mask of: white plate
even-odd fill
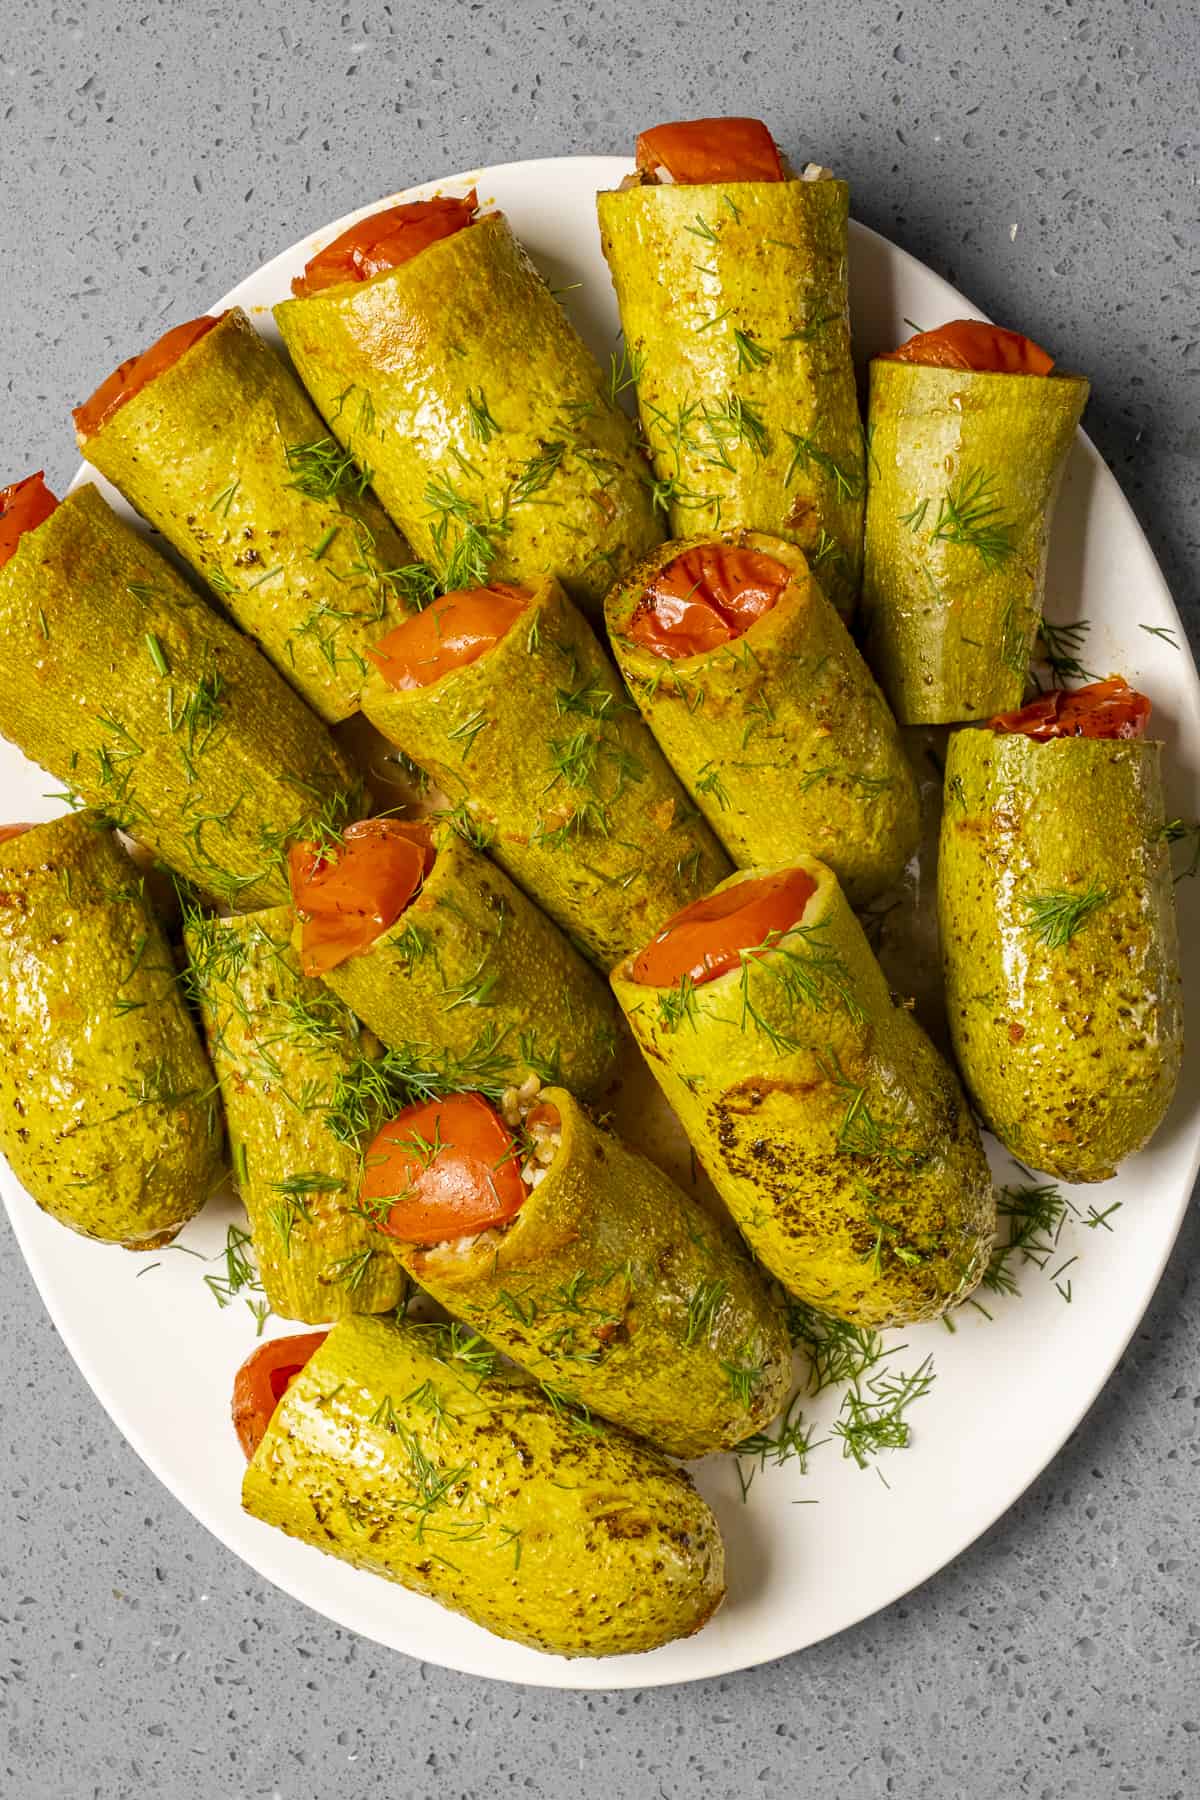
[[[1145,1310],[1174,1240],[1200,1158],[1194,1060],[1184,1071],[1175,1107],[1152,1147],[1107,1185],[1079,1196],[1081,1206],[1123,1203],[1111,1230],[1067,1227],[1061,1261],[1077,1251],[1069,1306],[1035,1268],[1025,1271],[1023,1298],[989,1303],[994,1323],[967,1309],[953,1337],[937,1325],[912,1331],[897,1363],[908,1369],[932,1352],[939,1378],[913,1414],[914,1447],[883,1459],[888,1486],[824,1445],[803,1477],[790,1465],[758,1475],[743,1505],[733,1463],[725,1457],[698,1466],[698,1485],[716,1507],[727,1539],[731,1594],[715,1619],[698,1637],[637,1659],[568,1662],[504,1643],[432,1603],[297,1544],[240,1512],[241,1459],[228,1415],[231,1376],[254,1339],[242,1302],[218,1311],[192,1257],[172,1251],[141,1258],[83,1241],[40,1214],[5,1169],[2,1189],[20,1245],[59,1332],[102,1403],[150,1468],[193,1514],[258,1572],[340,1625],[414,1656],[467,1672],[538,1685],[596,1688],[658,1685],[718,1675],[796,1651],[869,1615],[933,1574],[981,1534],[1024,1490],[1063,1443],[1098,1393]],[[1151,552],[1114,479],[1082,435],[1073,451],[1055,528],[1047,613],[1055,619],[1091,619],[1087,661],[1102,674],[1117,668],[1154,698],[1156,725],[1166,740],[1170,809],[1193,818],[1200,802],[1200,691],[1179,620]],[[477,184],[481,198],[501,205],[556,289],[581,281],[563,302],[603,360],[616,342],[617,315],[598,241],[593,196],[628,172],[621,158],[569,158],[507,165],[411,190],[405,198]],[[856,353],[861,357],[903,338],[906,318],[926,327],[976,310],[929,270],[864,227],[851,225],[852,303]],[[312,252],[360,215],[354,214],[266,264],[218,303],[244,305],[270,334],[269,308]],[[53,782],[0,744],[0,817],[50,817]],[[187,1229],[185,1243],[207,1256],[220,1251],[232,1202]],[[1187,930],[1200,882],[1178,889]],[[1171,630],[1180,649],[1139,630],[1142,623]],[[1188,980],[1193,1020],[1200,1017],[1195,969]],[[812,1415],[828,1423],[837,1405],[822,1398]]]

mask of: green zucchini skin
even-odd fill
[[[494,648],[474,663],[451,671],[432,686],[398,691],[373,674],[364,696],[364,712],[381,733],[429,773],[453,802],[462,802],[468,824],[504,870],[606,971],[677,910],[706,892],[729,870],[727,860],[706,824],[700,819],[626,694],[588,623],[552,579],[532,584],[532,597],[522,615]]]
[[[0,1149],[40,1208],[83,1236],[144,1250],[168,1242],[200,1208],[220,1173],[221,1137],[210,1068],[177,985],[172,953],[135,868],[99,820],[79,812],[37,827],[0,845]]]
[[[1167,1110],[1176,1084],[1183,1048],[1181,983],[1169,849],[1165,840],[1159,742],[1071,738],[1038,743],[1024,735],[972,730],[950,736],[938,871],[938,909],[948,1016],[958,1064],[983,1120],[1012,1154],[1030,1168],[1074,1182],[1102,1181],[1151,1138]],[[1063,943],[1047,945],[1032,927],[1028,900],[1045,894],[1084,894],[1094,883],[1108,895]]]
[[[321,718],[334,723],[356,711],[367,666],[364,651],[406,613],[387,575],[413,561],[408,546],[351,470],[325,495],[303,492],[287,453],[331,439],[301,385],[236,307],[176,362],[120,407],[97,432],[81,442],[82,452],[205,580],[232,617]]]
[[[549,1087],[538,1098],[557,1107],[563,1125],[558,1151],[507,1231],[485,1233],[469,1243],[423,1248],[389,1240],[415,1281],[450,1311],[538,1379],[568,1398],[683,1459],[730,1448],[774,1418],[784,1403],[791,1380],[791,1353],[782,1311],[731,1231],[721,1227],[652,1163],[594,1124],[565,1088]]]
[[[288,896],[283,846],[306,833],[314,814],[340,819],[358,808],[356,776],[323,727],[249,641],[210,609],[161,555],[87,486],[70,494],[44,523],[25,534],[0,574],[0,630],[23,654],[0,659],[0,730],[25,753],[109,817],[216,903],[250,907]]]
[[[932,1319],[967,1297],[986,1269],[996,1219],[991,1181],[980,1139],[957,1079],[900,999],[894,996],[831,872],[813,858],[796,858],[818,883],[800,924],[777,947],[694,989],[686,1008],[672,1003],[678,993],[636,983],[629,962],[613,972],[613,988],[637,1040],[711,1179],[754,1253],[788,1291],[818,1309],[861,1326],[881,1327]],[[773,871],[759,869],[732,876],[732,883]]]
[[[388,1311],[399,1303],[407,1284],[365,1220],[352,1212],[362,1170],[357,1147],[339,1140],[329,1131],[327,1109],[337,1076],[377,1046],[336,998],[301,972],[290,941],[292,913],[283,907],[226,918],[192,917],[185,932],[191,983],[199,1000],[225,1112],[236,1186],[247,1212],[258,1270],[273,1313],[315,1325],[350,1313]],[[328,1187],[314,1190],[307,1178],[328,1177]]]
[[[1080,375],[1029,376],[943,369],[877,359],[871,362],[868,437],[871,445],[862,597],[866,655],[902,725],[975,721],[1020,705],[1043,604],[1049,532],[1061,478],[1090,387]]]
[[[794,854],[814,854],[831,866],[853,904],[871,899],[898,879],[917,844],[919,829],[918,789],[886,701],[801,551],[774,536],[741,531],[688,538],[651,553],[605,601],[612,649],[627,684],[668,761],[738,866],[787,862]],[[716,542],[757,550],[787,565],[793,578],[775,606],[741,637],[715,651],[667,662],[625,635],[647,587],[675,557],[696,546]]]
[[[860,584],[865,487],[864,446],[850,351],[847,275],[847,184],[829,179],[701,185],[646,185],[597,195],[602,247],[612,273],[642,424],[673,536],[738,526],[785,537],[818,562],[825,591],[844,617],[853,611]]]
[[[362,1317],[340,1321],[287,1390],[243,1479],[242,1505],[255,1517],[325,1552],[427,1596],[501,1637],[565,1657],[619,1655],[650,1650],[701,1629],[724,1597],[724,1555],[716,1520],[687,1478],[648,1447],[612,1428],[581,1426],[517,1372],[475,1373],[457,1356],[446,1328],[397,1325]]]
[[[601,371],[500,213],[491,214],[378,277],[280,303],[273,312],[296,368],[330,428],[372,474],[375,491],[420,556],[444,575],[454,559],[452,586],[472,585],[462,564],[464,533],[471,527],[491,578],[522,582],[553,574],[581,607],[597,616],[608,585],[661,536],[633,425],[608,396]]]
[[[517,1086],[533,1071],[544,1080],[561,1080],[582,1097],[597,1096],[610,1083],[622,1024],[608,987],[568,940],[496,865],[449,829],[436,834],[437,858],[419,893],[399,919],[368,948],[325,974],[324,981],[387,1046],[445,1053],[449,1058],[473,1060],[484,1049],[498,1078]]]

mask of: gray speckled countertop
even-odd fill
[[[532,0],[237,5],[227,0],[8,0],[0,33],[0,467],[6,480],[42,464],[59,484],[76,464],[66,411],[118,360],[310,228],[403,183],[512,157],[628,149],[639,122],[726,109],[765,114],[789,148],[809,148],[850,178],[855,213],[1093,376],[1087,426],[1128,492],[1198,640],[1197,95],[1200,19],[1193,0],[1005,0],[977,5],[595,0],[587,8]],[[919,1592],[840,1638],[776,1665],[690,1688],[602,1695],[527,1690],[460,1677],[373,1648],[267,1587],[217,1543],[150,1476],[101,1411],[47,1319],[4,1224],[4,1374],[0,1420],[0,1789],[9,1800],[64,1800],[492,1796],[881,1796],[1191,1800],[1200,1788],[1200,1297],[1193,1282],[1200,1218],[1191,1216],[1149,1315],[1096,1408],[1046,1474],[986,1538]]]

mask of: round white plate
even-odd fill
[[[731,1458],[697,1465],[698,1485],[717,1509],[728,1545],[729,1600],[700,1636],[640,1658],[568,1662],[502,1642],[434,1604],[291,1541],[240,1512],[241,1456],[228,1420],[232,1373],[253,1342],[254,1326],[240,1298],[220,1311],[202,1277],[215,1270],[176,1249],[139,1257],[83,1241],[42,1215],[5,1170],[2,1189],[21,1248],[59,1332],[102,1403],[146,1463],[190,1511],[259,1573],[343,1627],[427,1661],[512,1682],[590,1688],[658,1685],[718,1675],[794,1652],[860,1620],[931,1576],[983,1532],[1016,1499],[1063,1443],[1096,1396],[1139,1321],[1170,1252],[1200,1159],[1195,1062],[1185,1068],[1175,1106],[1153,1145],[1101,1189],[1075,1193],[1081,1211],[1122,1203],[1105,1228],[1068,1225],[1051,1270],[1024,1269],[1021,1299],[987,1300],[993,1322],[966,1308],[953,1336],[937,1325],[912,1330],[895,1364],[911,1371],[930,1353],[938,1374],[931,1393],[912,1410],[913,1447],[882,1457],[885,1481],[843,1459],[836,1441],[816,1450],[806,1476],[793,1463],[758,1474],[744,1503]],[[1195,818],[1200,800],[1200,691],[1179,619],[1150,550],[1114,479],[1082,435],[1072,454],[1054,531],[1047,612],[1054,620],[1091,620],[1084,662],[1101,674],[1118,669],[1153,697],[1157,730],[1166,740],[1170,812]],[[618,158],[569,158],[506,165],[411,190],[397,199],[478,185],[480,199],[501,205],[595,351],[605,362],[617,339],[617,313],[598,240],[593,194],[618,183],[630,165]],[[856,354],[862,358],[906,336],[906,318],[924,327],[977,311],[932,272],[864,227],[851,225],[851,296]],[[353,214],[266,264],[218,303],[241,303],[273,337],[269,311],[310,254],[362,214]],[[0,744],[2,818],[50,817],[55,783]],[[183,1244],[203,1256],[219,1255],[234,1206],[218,1203],[184,1233]],[[1196,882],[1181,883],[1182,938],[1195,940]],[[808,1410],[826,1428],[837,1411],[837,1396],[824,1396]],[[1188,998],[1198,1019],[1200,987],[1191,969]],[[1055,1285],[1052,1272],[1076,1252],[1079,1258]],[[1139,628],[1165,628],[1178,647]],[[997,1172],[1012,1179],[1007,1157],[996,1155]]]

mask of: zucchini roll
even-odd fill
[[[618,190],[597,195],[602,246],[616,289],[626,349],[625,376],[636,388],[638,409],[656,475],[655,494],[675,536],[742,526],[789,539],[808,555],[837,610],[848,616],[859,591],[865,486],[864,447],[851,358],[847,288],[848,186],[813,164],[797,179],[786,166],[765,127],[755,120],[704,120],[659,127],[638,138],[637,175]]]
[[[757,1257],[791,1293],[822,1311],[863,1326],[899,1325],[936,1317],[970,1293],[986,1269],[995,1221],[991,1181],[980,1139],[956,1077],[887,982],[831,872],[813,858],[797,858],[789,868],[740,872],[676,918],[613,974],[613,987],[641,1048],[710,1177]]]
[[[251,906],[288,897],[285,848],[294,837],[312,836],[314,821],[335,822],[355,813],[360,803],[354,773],[322,725],[249,641],[205,604],[168,561],[107,506],[94,486],[78,489],[38,521],[27,520],[8,557],[0,544],[0,628],[16,653],[0,660],[0,732],[216,903]],[[0,494],[0,527],[11,522],[5,495]]]
[[[682,1471],[622,1432],[582,1421],[518,1373],[498,1370],[484,1344],[458,1327],[401,1325],[360,1317],[340,1321],[323,1340],[284,1338],[260,1347],[239,1372],[234,1395],[235,1422],[250,1459],[243,1482],[242,1502],[249,1514],[326,1553],[436,1600],[499,1636],[563,1657],[618,1655],[650,1650],[700,1630],[724,1597],[724,1552],[716,1520]]]
[[[290,942],[292,918],[288,907],[228,918],[192,917],[185,932],[191,986],[200,1004],[224,1105],[236,1187],[246,1208],[259,1275],[272,1310],[282,1317],[313,1323],[330,1321],[350,1312],[381,1312],[396,1306],[406,1288],[403,1276],[380,1247],[367,1221],[354,1210],[361,1165],[356,1147],[333,1134],[328,1110],[338,1078],[375,1047],[340,1001],[302,973]]]
[[[101,821],[87,814],[74,814],[40,826],[0,828],[0,1149],[40,1208],[79,1233],[135,1250],[167,1243],[200,1208],[219,1175],[221,1140],[211,1072],[178,987],[169,943],[146,898],[139,874]]]
[[[1025,337],[975,321],[954,321],[870,362],[869,440],[871,445],[863,588],[866,653],[901,725],[974,721],[1020,704],[1042,611],[1050,526],[1061,477],[1090,388],[1082,376],[1056,372],[1051,357]]]
[[[577,603],[597,615],[607,586],[661,536],[633,426],[609,394],[600,370],[500,213],[476,219],[473,195],[406,204],[372,214],[315,258],[274,315],[297,370],[335,436],[370,474],[379,499],[448,589],[491,578],[520,581],[555,575]]]
[[[531,1083],[505,1096],[503,1115],[478,1094],[464,1093],[407,1107],[380,1131],[365,1155],[362,1200],[415,1280],[450,1312],[563,1397],[637,1433],[676,1457],[689,1458],[732,1447],[776,1416],[787,1397],[792,1357],[781,1311],[732,1232],[719,1226],[655,1166],[592,1123],[566,1089]]]
[[[868,900],[896,881],[918,842],[919,814],[916,783],[885,701],[833,606],[827,601],[802,552],[780,539],[747,531],[685,539],[655,551],[607,598],[606,616],[617,663],[650,728],[682,782],[737,865],[774,864],[808,852],[829,863],[853,903]]]
[[[552,579],[527,589],[501,585],[448,594],[398,628],[371,654],[378,667],[364,695],[364,712],[381,733],[429,773],[454,803],[460,823],[604,970],[639,944],[671,912],[711,887],[729,865],[629,701],[592,630]]]
[[[1173,892],[1160,779],[1160,743],[1143,739],[1150,703],[1118,677],[1067,694],[1059,689],[983,729],[954,733],[949,745],[938,873],[938,903],[948,1016],[959,1067],[984,1121],[1013,1155],[1031,1168],[1075,1182],[1102,1181],[1152,1137],[1170,1104],[1182,1056],[1181,985]]]
[[[606,985],[574,947],[504,873],[451,829],[431,823],[380,818],[349,826],[340,844],[294,846],[289,856],[304,972],[320,976],[387,1045],[414,1060],[430,1059],[472,1085],[481,1069],[502,1086],[523,1081],[532,1071],[544,1080],[564,1080],[576,1094],[597,1095],[611,1079],[620,1018]]]
[[[327,431],[296,378],[258,335],[240,308],[175,328],[143,354],[124,363],[74,415],[80,449],[213,589],[228,612],[321,718],[334,723],[355,711],[366,671],[365,648],[406,612],[398,593],[412,559],[407,545],[366,490],[371,472],[358,468]]]

